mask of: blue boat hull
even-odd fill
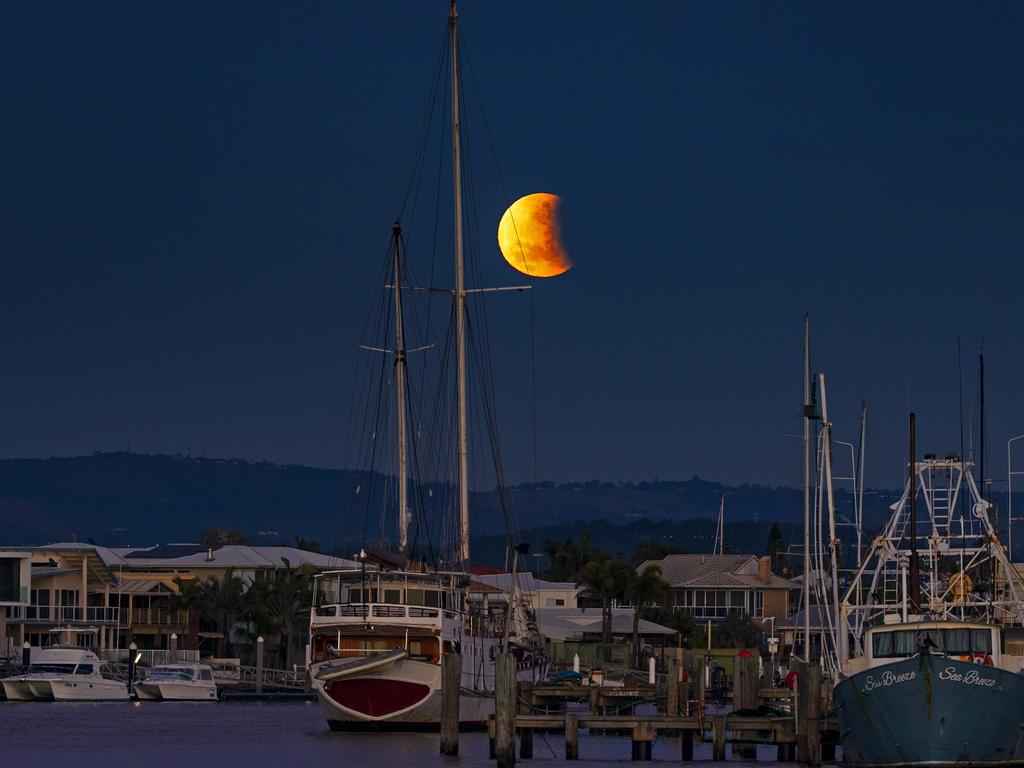
[[[862,672],[840,682],[834,689],[844,761],[847,766],[981,766],[1024,765],[1024,676],[941,656],[923,654]]]

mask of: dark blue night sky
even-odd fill
[[[577,265],[564,277],[535,283],[539,476],[555,480],[707,477],[731,482],[798,483],[801,315],[812,313],[813,368],[826,372],[837,437],[853,439],[860,398],[870,401],[868,484],[894,487],[902,481],[908,399],[918,417],[921,452],[959,450],[957,339],[962,339],[965,420],[970,431],[977,399],[976,358],[985,339],[991,475],[1005,478],[1005,440],[1024,431],[1024,377],[1021,246],[1024,241],[1024,7],[1019,4],[488,2],[462,2],[462,30],[510,196],[545,191],[563,196],[565,241]],[[445,26],[446,0],[402,2],[28,2],[0,7],[0,212],[0,456],[29,457],[131,449],[342,465],[353,352],[405,186]],[[490,308],[508,473],[513,481],[531,480],[529,300],[511,296]],[[505,205],[483,131],[476,130],[477,204],[485,278],[494,285],[523,282],[503,263],[492,236]]]

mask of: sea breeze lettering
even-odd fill
[[[898,674],[895,674],[890,671],[884,671],[878,680],[869,675],[866,679],[863,690],[866,693],[878,688],[887,687],[907,682],[916,678],[916,671],[910,671]]]
[[[953,681],[968,685],[974,685],[986,687],[994,687],[996,680],[992,678],[983,677],[979,671],[971,669],[965,673],[957,671],[955,667],[950,666],[943,670],[939,675],[940,679]]]

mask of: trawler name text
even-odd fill
[[[907,682],[916,678],[916,671],[912,671],[899,674],[895,674],[890,671],[885,671],[877,681],[873,676],[867,676],[862,692],[866,693],[878,688],[886,687]]]
[[[993,687],[997,681],[993,678],[982,677],[979,672],[975,670],[971,670],[966,673],[958,673],[955,667],[948,667],[939,674],[940,679],[960,682],[966,685],[974,685],[988,687]]]

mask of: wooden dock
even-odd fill
[[[500,653],[496,660],[496,713],[487,720],[491,756],[500,768],[512,768],[517,758],[532,759],[535,732],[563,734],[566,760],[579,759],[581,732],[626,735],[631,739],[633,761],[651,760],[654,742],[660,734],[680,738],[680,761],[693,761],[694,743],[711,743],[713,761],[725,761],[727,745],[732,745],[733,759],[756,760],[758,745],[776,746],[776,760],[814,766],[834,760],[839,737],[837,718],[827,716],[831,687],[823,684],[819,665],[797,663],[798,681],[796,690],[759,688],[756,657],[750,655],[737,657],[728,710],[711,706],[704,688],[705,673],[692,665],[692,656],[683,664],[669,663],[667,674],[655,683],[626,686],[550,685],[516,684],[513,657]],[[442,752],[457,755],[457,722],[442,725]]]
[[[680,736],[680,761],[693,761],[695,743],[712,743],[712,760],[725,761],[727,745],[756,748],[758,744],[777,746],[777,761],[794,762],[798,740],[795,721],[792,717],[782,717],[718,714],[706,716],[630,715],[603,715],[567,713],[563,715],[517,715],[515,719],[516,732],[519,738],[519,758],[525,759],[533,758],[534,733],[564,734],[566,760],[578,760],[580,731],[627,735],[632,739],[632,760],[651,760],[653,743],[659,734]],[[839,727],[833,718],[820,723],[826,737],[823,742],[825,760],[834,759],[835,735]],[[497,758],[495,717],[490,717],[488,725],[491,759]]]

